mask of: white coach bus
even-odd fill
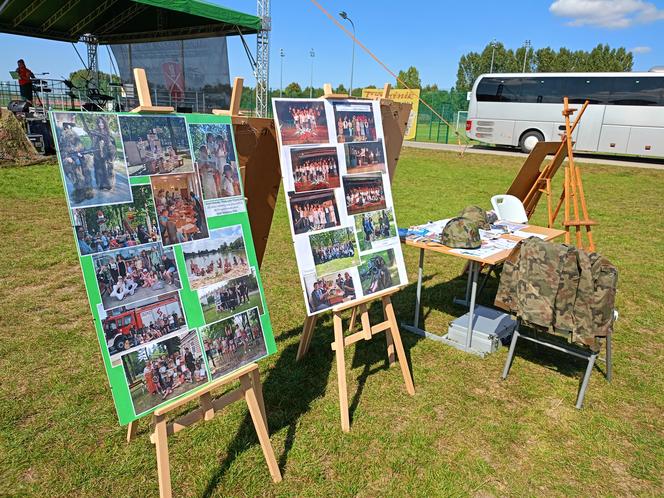
[[[585,100],[589,100],[589,105],[574,133],[575,150],[657,157],[664,157],[664,73],[658,71],[625,73],[539,73],[483,74],[475,81],[470,97],[466,132],[469,138],[486,143],[518,147],[528,153],[541,140],[551,141],[559,140],[564,128],[564,120],[561,113],[563,97],[567,96],[575,108],[579,109]]]

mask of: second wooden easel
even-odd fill
[[[274,482],[280,482],[282,478],[270,441],[259,370],[257,363],[249,363],[226,377],[213,381],[202,388],[154,411],[152,417],[152,431],[150,439],[156,450],[159,490],[160,498],[171,498],[172,494],[168,445],[168,437],[200,421],[209,421],[228,405],[241,400],[246,401],[269,471]],[[134,74],[139,102],[139,106],[130,112],[137,113],[157,113],[166,114],[175,112],[173,107],[159,106],[152,105],[146,74],[144,68],[134,68]],[[229,111],[213,110],[214,114],[233,116],[238,114],[240,97],[242,88],[242,78],[235,78]],[[195,401],[199,402],[199,407],[169,422],[168,415],[184,405]],[[137,435],[138,419],[128,424],[127,441],[131,442]],[[238,381],[240,386],[216,398],[210,393],[214,390],[228,387]]]
[[[375,335],[384,331],[386,336],[388,363],[392,367],[398,359],[408,394],[415,395],[415,390],[411,374],[408,364],[390,296],[402,289],[398,287],[371,295],[347,304],[340,305],[332,308],[334,333],[334,340],[330,345],[336,356],[341,425],[343,432],[350,432],[350,421],[345,364],[345,348],[361,340],[370,340]],[[306,316],[296,358],[299,362],[308,352],[315,327],[318,315]],[[383,321],[372,325],[369,316],[368,307],[374,300],[380,300],[383,311]],[[331,84],[325,84],[323,98],[332,99],[348,99],[348,94],[333,94]],[[345,337],[342,314],[348,309],[352,310],[348,330],[351,334]],[[390,85],[386,83],[381,99],[388,99],[390,90]],[[357,323],[361,324],[361,330],[353,333]],[[394,173],[394,168],[390,168],[390,178]]]
[[[563,190],[557,206],[550,219],[550,226],[554,223],[562,205],[564,204],[564,219],[563,224],[565,231],[565,243],[569,244],[571,240],[570,228],[574,226],[577,247],[584,248],[581,227],[585,227],[588,241],[588,250],[592,253],[595,249],[591,227],[597,223],[589,217],[580,170],[574,162],[572,131],[570,116],[578,109],[570,108],[568,97],[564,97],[563,115],[565,119],[565,135],[563,141],[567,150],[568,163],[565,167]],[[588,106],[588,100],[584,103],[583,110]],[[572,213],[569,211],[571,203]],[[570,217],[573,212],[573,219]]]

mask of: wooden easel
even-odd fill
[[[564,97],[564,104],[563,115],[565,119],[565,135],[563,139],[567,149],[568,163],[565,168],[564,185],[557,207],[550,217],[550,223],[553,224],[564,202],[564,218],[563,225],[565,229],[565,243],[569,244],[571,240],[570,228],[574,226],[576,238],[576,245],[580,248],[584,248],[581,227],[585,227],[588,241],[588,250],[592,252],[596,249],[592,235],[591,226],[598,224],[589,218],[580,170],[575,164],[573,154],[572,133],[573,129],[570,123],[570,117],[577,109],[569,108],[568,97]],[[575,125],[588,104],[586,100],[581,112],[575,121]],[[573,210],[573,219],[570,218],[570,202]],[[548,195],[550,198],[550,186]]]
[[[214,381],[197,391],[187,395],[164,407],[156,409],[153,413],[152,420],[153,429],[150,438],[156,449],[160,498],[168,498],[172,496],[168,447],[168,437],[202,420],[207,421],[211,420],[224,408],[230,404],[243,399],[246,401],[268,468],[274,482],[280,482],[282,478],[270,441],[259,371],[257,363],[250,363],[226,377]],[[152,106],[144,68],[134,68],[134,75],[139,94],[139,101],[141,105],[131,112],[160,113],[174,113],[174,108]],[[198,400],[200,407],[168,423],[167,415],[172,411],[188,403]],[[238,111],[242,85],[242,78],[235,78],[235,84],[239,86],[239,93],[233,90],[229,115],[233,110]],[[224,394],[217,398],[212,398],[211,391],[227,386],[237,381],[241,382],[240,387]],[[129,423],[127,433],[127,441],[130,442],[137,436],[138,420]]]
[[[350,423],[345,365],[345,348],[363,339],[368,341],[375,335],[384,331],[386,335],[388,362],[391,367],[396,363],[395,353],[399,361],[407,392],[411,395],[415,394],[413,382],[390,297],[402,288],[398,287],[374,294],[355,301],[351,303],[339,305],[332,308],[335,340],[330,345],[336,356],[341,425],[343,432],[350,432]],[[308,352],[316,323],[318,315],[305,317],[302,335],[296,357],[297,361],[301,360]],[[384,321],[371,325],[367,305],[377,299],[381,299]],[[322,98],[333,99],[347,99],[349,95],[332,93],[331,83],[324,85],[324,94]],[[352,309],[348,331],[351,335],[344,337],[344,331],[342,313],[348,309]],[[389,96],[390,85],[386,83],[381,101]],[[361,323],[361,330],[352,334],[357,323]],[[396,159],[393,166],[390,170],[391,179],[396,165]]]
[[[339,399],[340,406],[341,426],[344,432],[350,432],[350,424],[345,365],[345,348],[361,340],[369,340],[375,335],[384,331],[386,335],[387,351],[389,365],[393,366],[396,360],[395,353],[398,359],[408,394],[414,395],[415,391],[411,374],[408,365],[398,326],[391,301],[391,296],[402,288],[395,288],[360,299],[351,304],[341,305],[332,308],[334,329],[334,341],[330,345],[336,356]],[[304,323],[303,332],[299,345],[296,358],[299,362],[308,352],[318,315],[313,315],[306,318]],[[368,304],[377,299],[381,300],[384,318],[382,322],[372,325],[368,313]],[[352,309],[348,332],[353,332],[359,315],[361,330],[345,337],[344,332],[342,313],[348,309]]]

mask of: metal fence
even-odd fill
[[[418,115],[415,141],[421,141],[443,143],[457,143],[459,136],[462,143],[465,139],[465,125],[467,114],[467,110],[461,110],[450,104],[443,104],[434,108],[438,114],[444,118],[444,121],[429,109],[420,103]]]

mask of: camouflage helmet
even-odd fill
[[[481,247],[481,240],[479,232],[479,225],[476,221],[461,217],[457,217],[451,219],[442,230],[441,239],[442,244],[451,248],[474,249]]]
[[[479,228],[487,230],[490,228],[489,224],[487,221],[487,215],[486,211],[482,208],[478,206],[468,206],[461,211],[458,216],[477,222],[479,224]]]

